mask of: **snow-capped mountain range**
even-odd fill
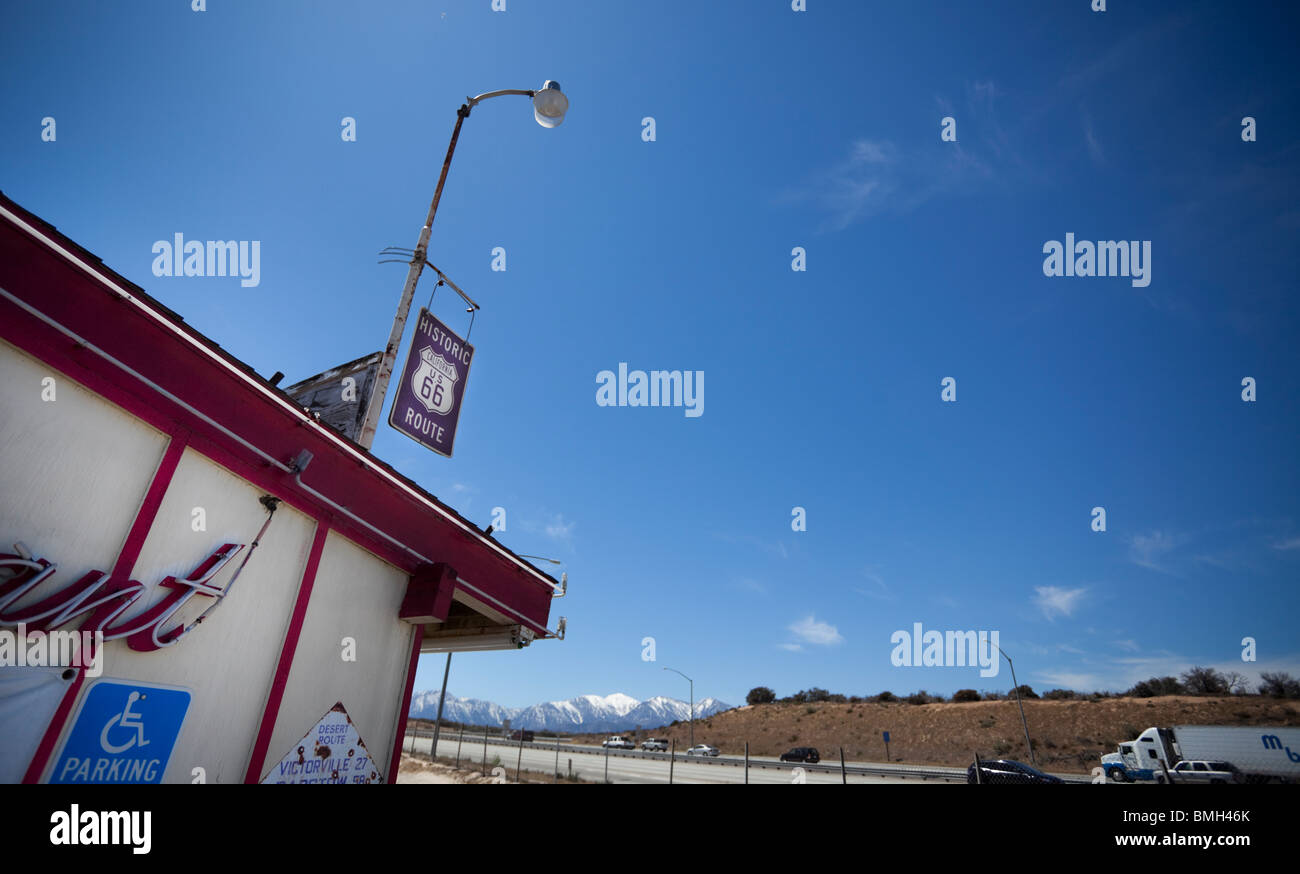
[[[615,732],[663,727],[676,720],[684,721],[690,719],[690,704],[663,696],[641,701],[621,693],[606,696],[586,695],[563,701],[548,702],[521,708],[509,708],[487,701],[458,697],[448,692],[444,706],[443,720],[474,725],[502,725],[508,718],[512,727],[577,733],[590,732]],[[434,719],[437,713],[439,689],[413,693],[409,713],[411,717]],[[699,720],[732,707],[711,697],[695,702],[695,717]]]

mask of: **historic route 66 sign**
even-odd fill
[[[455,384],[458,380],[458,375],[455,365],[433,351],[432,346],[425,346],[420,351],[420,363],[412,377],[412,388],[417,398],[429,412],[445,416],[452,408]]]
[[[390,413],[389,422],[392,427],[438,453],[450,457],[474,348],[449,330],[426,309],[421,309],[414,338]]]

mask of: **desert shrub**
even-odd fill
[[[898,700],[896,696],[891,691],[883,691],[876,696],[875,697],[875,701],[883,703],[888,702],[894,702]]]
[[[932,695],[924,690],[919,690],[903,699],[909,704],[920,705],[942,701],[941,697]]]
[[[776,699],[775,693],[769,687],[762,686],[751,689],[746,698],[747,704],[752,705],[765,704],[774,702]]]
[[[1010,697],[1014,698],[1018,692],[1021,699],[1038,699],[1039,697],[1029,685],[1021,685],[1011,690]]]
[[[1291,699],[1300,698],[1300,682],[1287,673],[1281,672],[1262,672],[1261,677],[1261,682],[1259,686],[1259,695],[1275,698],[1286,698]]]
[[[952,701],[956,703],[976,702],[981,700],[979,693],[972,689],[960,689],[955,692],[952,697]]]
[[[1048,691],[1043,694],[1043,698],[1047,700],[1072,700],[1078,697],[1077,693],[1071,690],[1061,689],[1054,689]]]

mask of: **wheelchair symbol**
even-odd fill
[[[105,725],[101,733],[100,741],[102,749],[109,753],[116,754],[124,752],[135,746],[143,747],[150,742],[144,738],[144,726],[139,714],[132,711],[132,705],[138,700],[143,700],[144,696],[136,691],[131,691],[128,696],[127,702],[122,712],[113,716]],[[109,733],[116,725],[123,729],[135,729],[135,734],[125,744],[116,745],[109,742]]]

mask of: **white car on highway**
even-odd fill
[[[705,744],[701,744],[690,748],[686,751],[686,755],[698,755],[715,757],[721,755],[718,749]]]
[[[602,742],[602,747],[609,749],[635,749],[635,745],[630,741],[620,736],[613,736]]]

